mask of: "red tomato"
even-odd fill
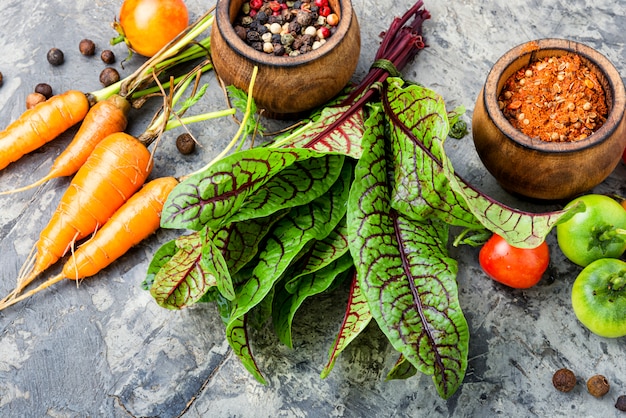
[[[188,10],[183,0],[125,0],[120,8],[119,24],[130,48],[137,53],[147,57],[151,57],[180,33],[188,26],[189,22]]]
[[[493,234],[491,238],[484,244],[479,253],[479,262],[481,267],[488,276],[494,280],[513,288],[525,289],[533,286],[539,282],[547,268],[550,260],[549,251],[549,247],[545,241],[537,247],[531,249],[514,247],[509,244],[499,235]]]

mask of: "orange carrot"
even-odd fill
[[[47,175],[32,184],[0,193],[2,195],[14,193],[27,190],[42,184],[51,179],[61,177],[73,175],[85,162],[97,144],[110,134],[123,131],[127,125],[127,115],[130,109],[130,103],[120,95],[115,94],[110,97],[93,105],[89,110],[73,139],[59,156],[55,160]]]
[[[146,146],[132,136],[122,132],[118,132],[108,136],[97,145],[85,163],[77,172],[65,193],[47,226],[43,229],[37,242],[35,252],[25,264],[19,278],[15,292],[18,293],[41,273],[57,261],[71,249],[76,242],[90,235],[104,224],[128,198],[134,194],[144,183],[152,168],[152,157]]]
[[[33,151],[55,138],[82,120],[88,112],[90,106],[88,98],[84,93],[74,90],[70,90],[64,93],[53,96],[49,99],[26,111],[17,119],[8,126],[4,131],[0,132],[0,170],[28,153]]]
[[[70,255],[61,273],[47,280],[35,288],[18,296],[17,294],[0,302],[0,310],[12,305],[64,279],[77,280],[95,275],[123,255],[132,247],[151,235],[159,228],[161,213],[168,195],[178,182],[174,177],[164,177],[153,180],[147,184],[124,203],[93,237],[78,247],[76,251]]]

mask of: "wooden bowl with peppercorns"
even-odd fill
[[[356,15],[349,0],[310,0],[298,1],[276,0],[217,0],[211,43],[212,58],[215,71],[225,84],[247,91],[254,67],[258,67],[253,93],[257,107],[270,117],[283,118],[296,117],[325,103],[338,94],[349,82],[357,66],[360,53],[360,31]]]
[[[502,56],[493,66],[477,99],[472,120],[472,133],[477,153],[487,169],[504,189],[514,194],[537,200],[565,200],[588,191],[606,179],[618,164],[626,145],[626,124],[624,120],[626,95],[620,74],[607,58],[592,48],[573,41],[549,38],[528,42],[515,47]]]

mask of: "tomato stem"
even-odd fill
[[[625,278],[626,271],[621,271],[623,272],[617,273],[614,275],[609,280],[609,289],[615,291],[620,291],[626,284],[626,276]]]

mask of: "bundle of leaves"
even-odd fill
[[[438,395],[448,399],[462,384],[467,365],[469,330],[458,299],[456,261],[448,256],[450,226],[459,226],[469,231],[495,231],[513,244],[524,248],[538,245],[566,212],[534,214],[511,209],[482,194],[457,175],[443,148],[451,127],[463,113],[458,109],[448,113],[443,99],[436,92],[392,75],[388,64],[404,66],[406,57],[423,47],[421,24],[428,15],[419,1],[400,19],[396,19],[384,37],[378,59],[389,60],[373,67],[365,87],[360,86],[338,104],[324,108],[295,130],[278,137],[269,145],[232,153],[180,183],[168,197],[162,217],[162,227],[188,231],[159,248],[147,272],[151,294],[159,305],[169,309],[179,309],[200,302],[216,302],[225,325],[226,338],[247,369],[261,382],[266,382],[253,357],[247,330],[248,322],[264,323],[270,320],[281,342],[291,347],[291,323],[303,300],[325,291],[346,277],[351,280],[350,299],[322,377],[330,372],[338,355],[373,319],[400,356],[389,377],[407,377],[418,371],[432,376]],[[388,58],[401,42],[408,46],[394,60]]]

